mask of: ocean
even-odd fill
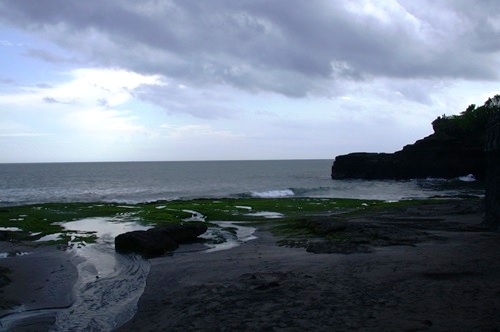
[[[330,176],[332,160],[270,160],[266,161],[190,161],[168,162],[113,162],[91,163],[54,163],[0,164],[0,206],[47,203],[52,202],[113,202],[130,204],[163,200],[204,198],[273,197],[301,197],[350,198],[392,200],[424,198],[439,196],[484,195],[483,188],[464,173],[464,177],[451,180],[431,179],[396,181],[332,180]]]

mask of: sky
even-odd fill
[[[500,1],[494,0],[372,0],[105,0],[0,0],[0,163],[27,162],[218,160],[285,159],[333,159],[337,155],[358,151],[393,152],[432,133],[431,123],[437,116],[459,114],[471,104],[482,105],[488,98],[500,93]]]

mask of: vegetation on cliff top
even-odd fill
[[[436,135],[443,135],[465,139],[469,139],[472,143],[483,144],[488,123],[492,118],[500,113],[500,95],[496,94],[493,98],[489,98],[482,106],[478,107],[474,104],[469,105],[466,110],[457,115],[448,116],[444,115],[439,117],[432,122],[433,128]]]

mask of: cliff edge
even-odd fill
[[[370,179],[407,179],[432,177],[437,178],[453,178],[465,175],[472,174],[478,179],[484,179],[486,172],[486,157],[485,152],[486,130],[489,122],[495,115],[500,114],[500,95],[496,95],[485,102],[483,106],[470,105],[466,110],[459,115],[448,116],[443,115],[432,122],[434,133],[405,147],[401,150],[394,153],[353,153],[336,157],[332,167],[331,179],[345,179],[349,178]]]

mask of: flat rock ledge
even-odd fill
[[[376,248],[392,246],[414,246],[422,242],[439,242],[443,243],[447,241],[445,232],[480,232],[487,231],[488,227],[483,222],[472,224],[466,221],[473,215],[478,216],[479,222],[484,211],[484,200],[457,200],[432,204],[424,204],[410,207],[390,208],[376,210],[359,215],[343,216],[318,216],[300,221],[317,237],[303,241],[290,241],[283,244],[298,247],[304,247],[308,252],[320,254],[335,253],[339,254],[370,253]]]
[[[203,224],[175,224],[165,226],[157,227],[144,231],[132,231],[118,235],[115,239],[115,251],[122,253],[137,253],[149,258],[163,255],[168,252],[176,250],[180,244],[197,241],[197,237],[207,231],[207,226]]]

